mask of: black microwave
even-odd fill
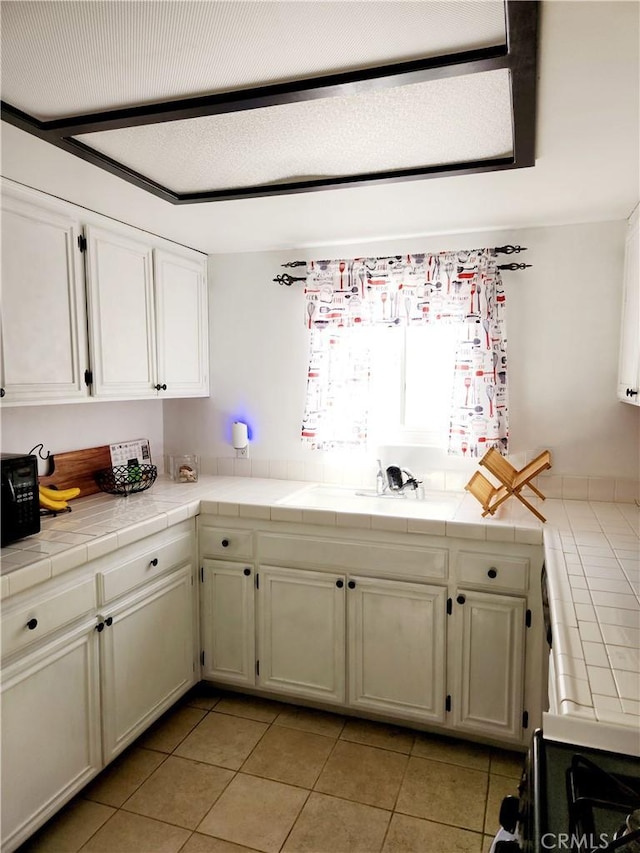
[[[40,532],[40,518],[37,457],[33,455],[25,455],[2,453],[0,457],[1,473],[1,498],[0,502],[1,520],[1,543],[3,547],[17,540]]]

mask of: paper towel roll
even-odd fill
[[[248,442],[248,431],[247,424],[242,422],[234,422],[232,428],[232,443],[234,448],[238,449],[242,449],[246,447]]]

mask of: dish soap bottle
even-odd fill
[[[382,464],[380,459],[378,459],[378,471],[376,475],[376,494],[381,495],[384,493],[386,486],[385,480],[385,476],[382,469]]]

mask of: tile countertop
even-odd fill
[[[150,491],[124,498],[101,494],[75,500],[71,513],[43,520],[41,533],[0,550],[1,592],[3,599],[202,512],[224,516],[468,538],[544,545],[553,633],[552,667],[555,671],[556,707],[544,716],[543,729],[548,737],[640,755],[640,510],[633,504],[548,499],[543,505],[548,524],[543,525],[516,500],[505,503],[494,518],[482,519],[477,501],[466,493],[427,493],[425,501],[357,496],[354,488],[272,479],[202,476],[197,484],[177,484],[163,476]]]

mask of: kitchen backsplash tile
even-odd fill
[[[200,456],[202,473],[214,475],[294,480],[352,487],[371,488],[375,486],[376,466],[369,462],[363,463],[336,462],[328,463],[222,457],[216,458]],[[571,501],[609,504],[611,502],[633,504],[640,501],[640,480],[549,474],[542,474],[534,483],[548,499],[562,499]],[[476,466],[467,470],[432,470],[427,472],[413,470],[428,491],[462,491]],[[586,531],[601,531],[598,518],[591,513],[585,516],[577,506],[575,512],[570,514],[571,528]],[[636,512],[627,529],[621,528],[620,533],[630,533],[638,530],[640,515]],[[517,454],[509,458],[512,462],[522,457],[523,465],[531,454]]]

